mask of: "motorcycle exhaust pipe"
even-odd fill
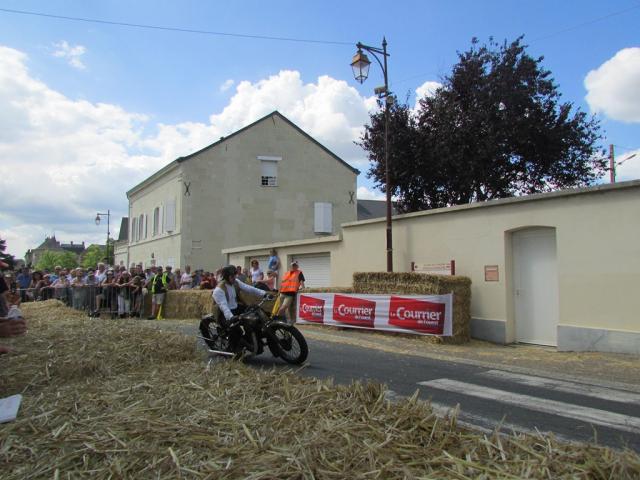
[[[227,356],[234,356],[235,354],[230,352],[220,351],[216,350],[208,349],[208,353],[211,354],[215,354]]]

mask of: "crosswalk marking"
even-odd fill
[[[504,403],[545,413],[574,419],[636,434],[640,434],[640,418],[572,404],[504,391],[496,389],[449,379],[438,379],[430,381],[418,382],[419,385]]]
[[[564,392],[565,393],[575,394],[612,401],[624,403],[636,404],[640,405],[640,394],[632,392],[601,387],[592,385],[569,382],[559,380],[521,374],[497,370],[492,370],[478,374],[479,376],[518,383],[524,385],[537,387]]]
[[[532,429],[503,421],[497,422],[491,418],[459,410],[459,405],[452,406],[430,401],[429,403],[434,413],[441,418],[449,417],[456,414],[456,423],[461,426],[468,429],[478,431],[488,435],[492,435],[498,426],[501,433],[515,432],[524,433],[535,436],[544,433],[537,429]],[[392,390],[385,390],[385,398],[392,402],[397,402],[410,397],[401,395]],[[568,443],[573,442],[570,438],[554,432],[554,437]]]

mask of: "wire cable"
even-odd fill
[[[321,44],[346,45],[355,45],[356,42],[348,42],[321,40],[305,39],[289,37],[281,37],[262,35],[233,33],[165,26],[112,21],[98,19],[58,15],[39,12],[0,8],[0,12],[49,18],[80,22],[93,23],[116,26],[176,32],[241,38],[291,42]]]

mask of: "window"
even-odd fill
[[[137,225],[137,219],[135,218],[133,218],[131,222],[130,240],[131,242],[135,242],[136,241]]]
[[[332,204],[330,203],[316,202],[314,205],[314,233],[332,233]]]
[[[260,160],[261,164],[261,186],[265,186],[274,187],[278,185],[277,178],[278,163],[281,159],[281,157],[262,156],[258,156],[258,160]]]
[[[146,239],[148,236],[148,216],[146,213],[144,216],[144,238]]]
[[[164,230],[170,233],[174,231],[176,227],[176,205],[175,201],[168,201],[165,207],[164,226]]]
[[[138,218],[138,232],[137,236],[138,240],[142,240],[144,237],[144,215],[140,214]]]
[[[153,221],[153,226],[152,235],[154,236],[158,235],[159,224],[160,220],[160,211],[159,207],[154,208]]]

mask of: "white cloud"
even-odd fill
[[[228,79],[220,85],[219,90],[220,92],[224,92],[230,89],[235,83],[236,82],[232,79]]]
[[[640,47],[622,49],[611,58],[596,69],[589,72],[584,81],[587,91],[586,100],[593,113],[603,113],[612,119],[627,122],[640,122]]]
[[[640,150],[629,151],[616,155],[616,162],[622,163],[616,167],[616,181],[635,180],[640,178]]]
[[[69,65],[77,69],[84,70],[86,67],[80,58],[80,57],[86,53],[86,49],[84,46],[80,45],[71,46],[67,41],[64,40],[53,45],[57,49],[53,52],[53,56],[61,58],[67,59]]]
[[[386,197],[384,193],[362,186],[357,188],[357,198],[361,200],[386,200]]]
[[[433,96],[437,89],[443,86],[441,83],[434,81],[427,81],[415,89],[416,94],[415,103],[412,111],[414,114],[418,114],[419,104],[420,100],[426,97]]]
[[[433,95],[437,89],[442,87],[443,85],[442,83],[434,81],[426,81],[420,86],[415,89],[416,93],[417,100],[429,96],[433,96]]]
[[[104,242],[106,229],[93,223],[97,211],[112,210],[111,232],[117,233],[121,216],[127,214],[126,191],[177,157],[189,154],[251,123],[274,110],[278,110],[336,154],[364,172],[367,168],[366,155],[353,142],[359,138],[370,111],[376,108],[375,98],[362,96],[345,82],[323,75],[314,83],[304,83],[297,71],[283,71],[257,82],[239,82],[228,105],[220,112],[213,113],[208,123],[188,122],[174,125],[152,124],[147,115],[127,111],[118,105],[71,99],[32,76],[27,67],[27,56],[20,51],[0,46],[0,163],[2,167],[0,189],[3,193],[3,207],[0,213],[0,238],[9,238],[8,251],[21,258],[28,248],[34,248],[55,231],[57,238],[63,241]]]

